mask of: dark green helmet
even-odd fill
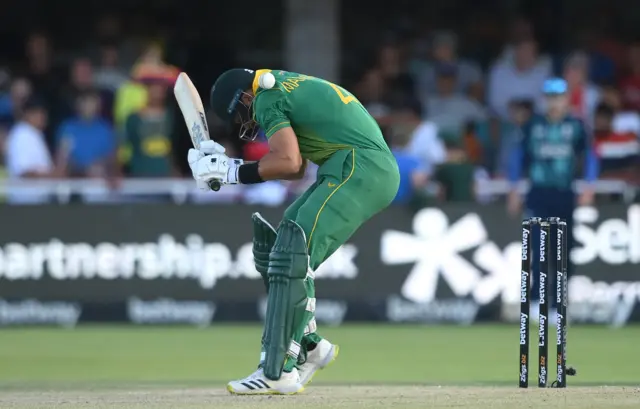
[[[254,139],[257,131],[251,110],[251,105],[246,105],[241,99],[246,90],[251,90],[255,75],[255,70],[237,68],[226,71],[218,77],[211,90],[210,97],[210,104],[214,112],[222,121],[231,126],[236,124],[240,124],[240,137],[246,139]]]

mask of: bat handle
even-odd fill
[[[214,191],[219,191],[221,185],[220,181],[216,180],[211,180],[209,183],[209,187]]]

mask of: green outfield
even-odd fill
[[[569,388],[565,391],[517,390],[518,326],[391,326],[353,325],[323,329],[322,334],[341,346],[341,353],[335,364],[318,374],[302,396],[284,398],[227,397],[222,386],[227,380],[248,375],[255,367],[259,353],[260,328],[256,326],[225,326],[202,329],[183,327],[143,327],[87,326],[72,330],[56,329],[0,329],[0,408],[57,407],[54,403],[64,400],[69,408],[92,407],[216,407],[245,408],[286,407],[296,401],[299,408],[332,407],[348,408],[371,407],[416,408],[421,407],[494,407],[499,408],[542,407],[534,403],[541,399],[555,407],[621,408],[640,407],[640,327],[629,327],[615,330],[603,327],[571,327],[568,336],[568,362],[578,370],[578,377],[569,377]],[[535,385],[537,348],[531,347],[530,384]],[[555,378],[554,368],[550,366],[550,380]],[[553,398],[563,398],[561,407]],[[82,402],[75,403],[72,397],[80,398]],[[556,346],[550,345],[550,357]],[[613,398],[599,399],[610,394]]]

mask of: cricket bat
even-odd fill
[[[202,141],[210,140],[210,136],[204,108],[202,101],[194,85],[186,73],[181,72],[178,77],[174,86],[174,94],[183,116],[194,147],[199,150]],[[213,180],[209,182],[210,188],[214,191],[218,191],[222,185],[219,180]]]

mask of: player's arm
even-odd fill
[[[259,183],[271,180],[297,180],[303,178],[306,168],[306,161],[302,157],[299,148],[297,138],[293,130],[289,125],[273,133],[269,139],[269,152],[258,161],[241,165],[238,171],[238,178],[240,183],[247,184]]]
[[[291,127],[284,127],[274,133],[269,139],[269,146],[270,150],[259,162],[258,168],[260,175],[263,180],[293,180],[300,179],[304,174],[306,163],[303,159],[300,152],[296,135]]]
[[[299,171],[292,179],[287,179],[290,180],[298,180],[302,179],[305,175],[307,168],[308,162],[307,160],[303,158],[302,161],[302,165]]]
[[[256,163],[243,165],[239,170],[239,179],[241,183],[256,183],[271,180],[293,180],[301,178],[304,174],[305,164],[300,152],[297,137],[292,127],[288,116],[289,108],[283,95],[277,90],[263,92],[254,101],[255,119],[265,131],[270,151]]]

